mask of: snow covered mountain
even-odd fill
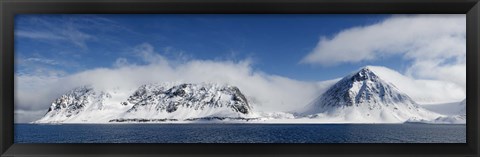
[[[252,104],[258,94],[247,93],[248,97],[234,86],[211,83],[181,83],[145,84],[135,89],[131,87],[126,88],[116,87],[112,89],[95,88],[90,86],[85,86],[74,89],[54,100],[46,115],[33,123],[99,123],[122,122],[153,122],[178,121],[185,122],[206,120],[211,121],[235,120],[260,122],[317,123],[396,123],[411,122],[434,123],[465,123],[465,102],[455,105],[457,109],[451,114],[442,113],[443,109],[433,106],[419,106],[415,99],[411,97],[413,86],[421,86],[414,89],[425,87],[417,82],[409,82],[415,84],[398,83],[405,78],[392,77],[397,75],[387,68],[372,66],[367,66],[343,78],[326,83],[318,97],[310,105],[296,104],[284,104],[288,105],[298,105],[302,107],[298,112],[253,110],[258,103]],[[309,95],[300,98],[311,100]],[[418,95],[413,92],[419,98],[430,95]]]
[[[164,118],[173,119],[180,119],[204,117],[244,117],[252,113],[252,108],[245,97],[236,86],[222,86],[215,84],[182,84],[171,87],[159,84],[151,84],[147,85],[144,85],[134,92],[134,94],[128,98],[128,103],[133,104],[133,107],[126,112],[124,118],[151,118],[160,119]]]
[[[439,117],[440,115],[429,111],[422,108],[406,94],[400,91],[397,87],[381,78],[368,66],[361,69],[357,72],[347,76],[342,79],[334,85],[314,101],[313,105],[317,107],[317,112],[321,113],[313,116],[315,118],[324,119],[328,119],[332,121],[357,122],[373,123],[377,122],[379,123],[404,122],[410,119],[433,119]]]
[[[111,95],[108,93],[94,90],[92,87],[86,86],[76,88],[68,92],[57,99],[53,102],[44,117],[37,121],[37,123],[53,123],[69,121],[74,120],[88,112],[95,112],[103,110],[105,106],[105,100],[110,99]]]
[[[148,122],[172,120],[172,121],[183,120],[214,119],[223,119],[228,118],[233,119],[248,120],[252,114],[252,108],[245,97],[237,87],[224,85],[212,84],[181,84],[177,85],[157,84],[147,84],[140,87],[129,95],[113,90],[108,92],[96,90],[92,87],[87,86],[76,88],[63,95],[54,101],[45,116],[33,123],[96,123],[119,122]]]

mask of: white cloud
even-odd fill
[[[23,38],[35,39],[39,41],[43,41],[50,44],[51,40],[66,42],[76,46],[83,49],[88,49],[87,42],[97,39],[94,34],[90,34],[87,30],[91,29],[95,29],[97,32],[101,30],[116,29],[116,30],[120,29],[117,24],[112,21],[107,19],[94,16],[83,16],[79,15],[68,18],[60,15],[56,16],[34,16],[22,15],[20,19],[21,22],[15,32],[14,31],[16,37]]]
[[[128,61],[128,59],[121,57],[122,58],[117,58],[113,66],[116,67],[121,67],[126,66],[130,64]]]
[[[46,111],[42,109],[43,110],[32,110],[34,111],[28,110],[15,110],[14,115],[14,122],[17,123],[24,123],[31,122],[39,119],[37,118],[40,117],[44,116]]]
[[[407,72],[410,76],[425,79],[435,79],[453,82],[465,88],[466,76],[465,55],[466,57],[466,19],[465,15],[398,15],[386,19],[380,22],[371,25],[355,27],[344,30],[336,34],[332,37],[322,37],[312,52],[303,58],[302,63],[317,64],[328,66],[347,63],[354,63],[368,61],[373,61],[398,55],[403,56],[403,60],[413,62],[408,68]]]
[[[25,61],[38,62],[45,64],[53,65],[57,65],[59,64],[58,62],[51,59],[41,58],[32,57],[30,58],[26,58]]]
[[[133,53],[137,55],[139,57],[144,61],[150,64],[165,64],[168,62],[164,56],[158,54],[158,52],[156,52],[154,48],[151,44],[145,43],[142,44],[137,46],[133,49]]]
[[[15,31],[15,35],[19,37],[22,37],[36,39],[40,39],[57,40],[65,40],[65,38],[61,36],[52,33],[46,32],[39,32],[31,31],[17,30],[19,31]]]
[[[15,108],[15,122],[29,122],[39,118],[39,116],[43,116],[54,99],[67,90],[60,85],[57,85],[61,78],[60,76],[54,75],[47,76],[47,75],[39,76],[41,75],[15,74],[15,86],[14,90],[15,96],[14,100]],[[43,114],[39,113],[43,112]]]
[[[79,28],[78,28],[71,23],[70,23],[66,25],[59,33],[69,41],[75,45],[82,48],[86,48],[87,47],[86,42],[87,41],[95,38],[91,35],[79,30]]]
[[[48,76],[57,76],[64,75],[67,73],[66,72],[62,70],[57,69],[53,68],[61,64],[72,64],[72,62],[61,61],[52,59],[49,59],[40,55],[35,54],[26,58],[24,55],[19,54],[15,56],[16,69],[15,70],[17,74],[21,74],[23,76],[43,76],[41,77]]]
[[[191,55],[186,53],[185,51],[177,49],[173,47],[169,46],[163,48],[163,53],[166,55],[172,56],[176,60],[182,62],[187,61],[193,58]]]
[[[87,84],[92,85],[100,89],[112,89],[116,88],[125,89],[134,89],[143,84],[152,83],[175,82],[197,83],[210,82],[233,85],[239,87],[250,100],[257,105],[259,110],[268,110],[283,111],[295,109],[302,105],[306,105],[324,89],[319,89],[316,83],[312,82],[303,82],[279,76],[266,74],[260,71],[254,71],[249,60],[245,60],[237,62],[229,61],[193,60],[188,61],[181,64],[171,64],[166,60],[161,62],[155,62],[145,65],[141,65],[127,64],[123,66],[117,66],[117,68],[101,68],[82,72],[70,76],[61,81],[62,86],[77,86]],[[154,58],[162,56],[150,56]]]
[[[15,31],[15,36],[19,37],[35,39],[54,40],[59,40],[69,42],[81,48],[87,48],[86,42],[89,40],[94,38],[94,37],[86,33],[82,32],[76,28],[72,26],[68,26],[70,27],[62,28],[56,28],[53,30],[37,30],[33,31],[21,30]]]

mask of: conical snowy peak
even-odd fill
[[[341,80],[328,90],[322,95],[320,103],[320,107],[335,106],[357,106],[361,104],[369,104],[373,107],[379,107],[381,106],[371,104],[385,103],[389,104],[394,103],[407,103],[414,104],[416,103],[412,100],[405,94],[401,92],[393,85],[383,80],[377,75],[369,68],[365,67],[357,72],[346,77]]]
[[[360,70],[352,76],[350,76],[352,82],[353,81],[367,81],[365,80],[373,81],[377,81],[379,79],[377,75],[367,66],[368,67],[365,67]]]
[[[352,74],[345,77],[330,88],[313,103],[317,108],[319,113],[323,113],[343,116],[349,118],[354,118],[350,120],[363,120],[377,122],[400,122],[405,121],[411,118],[418,119],[423,119],[427,114],[422,114],[426,112],[422,109],[407,95],[400,91],[392,84],[379,77],[371,68],[367,66]]]

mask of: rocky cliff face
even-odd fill
[[[130,95],[119,102],[110,100],[115,92],[98,91],[91,87],[82,87],[74,89],[63,95],[54,101],[45,116],[36,122],[41,123],[81,122],[98,122],[96,121],[109,122],[121,119],[172,119],[179,120],[212,117],[226,117],[233,118],[238,117],[242,118],[252,113],[252,108],[243,94],[237,87],[224,85],[212,84],[181,84],[172,86],[163,84],[147,84],[141,86]]]
[[[231,86],[222,86],[215,84],[182,84],[171,87],[167,87],[159,84],[152,84],[148,85],[144,85],[134,92],[134,94],[128,98],[128,103],[133,104],[133,106],[130,110],[126,111],[131,114],[159,115],[163,115],[167,117],[175,117],[175,113],[186,114],[182,112],[195,112],[199,114],[197,117],[213,116],[215,114],[209,115],[203,115],[208,113],[201,111],[209,111],[209,113],[214,113],[223,115],[225,114],[242,115],[250,113],[252,109],[247,100],[237,87]],[[217,113],[216,110],[224,112],[225,113]]]

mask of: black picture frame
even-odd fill
[[[0,44],[1,51],[0,72],[1,77],[0,86],[0,115],[0,155],[5,156],[479,156],[479,115],[480,111],[478,106],[479,94],[479,82],[480,22],[480,5],[478,0],[0,0],[1,19]],[[326,13],[341,14],[467,14],[467,144],[461,144],[17,144],[13,144],[14,92],[14,18],[16,14],[60,14],[81,14],[85,13],[94,14],[168,14],[172,13],[217,14],[235,14],[239,13],[252,14],[322,14]]]

